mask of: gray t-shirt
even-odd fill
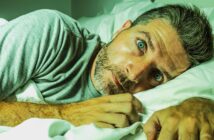
[[[34,81],[45,101],[49,103],[66,103],[75,102],[88,99],[94,97],[100,96],[100,94],[96,91],[91,82],[89,74],[90,70],[92,57],[101,45],[100,39],[97,35],[91,34],[85,29],[81,28],[79,24],[72,18],[57,11],[51,10],[40,10],[24,15],[8,23],[0,28],[0,100],[2,100],[13,94],[17,90],[25,85],[30,80]]]

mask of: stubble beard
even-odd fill
[[[110,95],[114,94],[123,93],[125,92],[132,87],[135,83],[129,80],[124,73],[122,73],[121,69],[117,66],[111,65],[108,56],[108,46],[107,46],[103,48],[102,48],[98,54],[96,61],[95,71],[94,76],[95,81],[94,82],[95,87],[101,94],[106,95]],[[113,82],[113,81],[106,80],[105,76],[105,72],[107,71],[110,71],[118,76],[119,79],[120,77],[120,81],[123,86],[123,89],[119,88]]]
[[[120,92],[118,88],[117,88],[113,82],[109,81],[106,80],[104,76],[105,76],[105,71],[108,70],[112,70],[112,66],[111,68],[110,63],[108,56],[107,49],[108,51],[107,47],[103,47],[98,54],[96,61],[96,64],[94,76],[95,81],[94,82],[95,87],[100,93],[104,95],[108,95],[115,94]]]

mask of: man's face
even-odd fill
[[[166,82],[171,79],[175,77],[185,71],[190,65],[186,52],[183,48],[178,36],[175,30],[166,20],[157,19],[152,21],[145,25],[141,24],[131,27],[131,22],[129,21],[125,23],[120,32],[107,46],[102,48],[96,57],[92,67],[91,74],[92,81],[96,89],[100,92],[107,95],[111,94],[122,93],[134,93],[146,90]]]

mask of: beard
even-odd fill
[[[133,87],[135,83],[127,78],[127,76],[123,72],[120,67],[112,64],[110,64],[110,62],[108,52],[108,45],[106,45],[106,46],[102,48],[98,54],[97,58],[95,62],[96,63],[94,75],[94,85],[95,87],[101,94],[106,95],[110,95],[120,93],[124,93],[128,91]],[[121,86],[117,86],[113,81],[111,81],[107,78],[106,77],[105,73],[106,71],[110,71],[115,75],[116,75],[118,79],[120,82]]]

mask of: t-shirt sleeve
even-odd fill
[[[0,90],[0,100],[4,99],[13,93],[19,88],[23,86],[31,79],[41,78],[47,73],[51,71],[51,65],[53,61],[56,61],[56,57],[61,48],[59,47],[67,45],[63,45],[67,42],[64,31],[66,27],[65,26],[65,22],[60,18],[58,13],[51,10],[40,10],[35,12],[30,13],[11,21],[5,25],[0,27]],[[70,52],[75,51],[71,48]]]

